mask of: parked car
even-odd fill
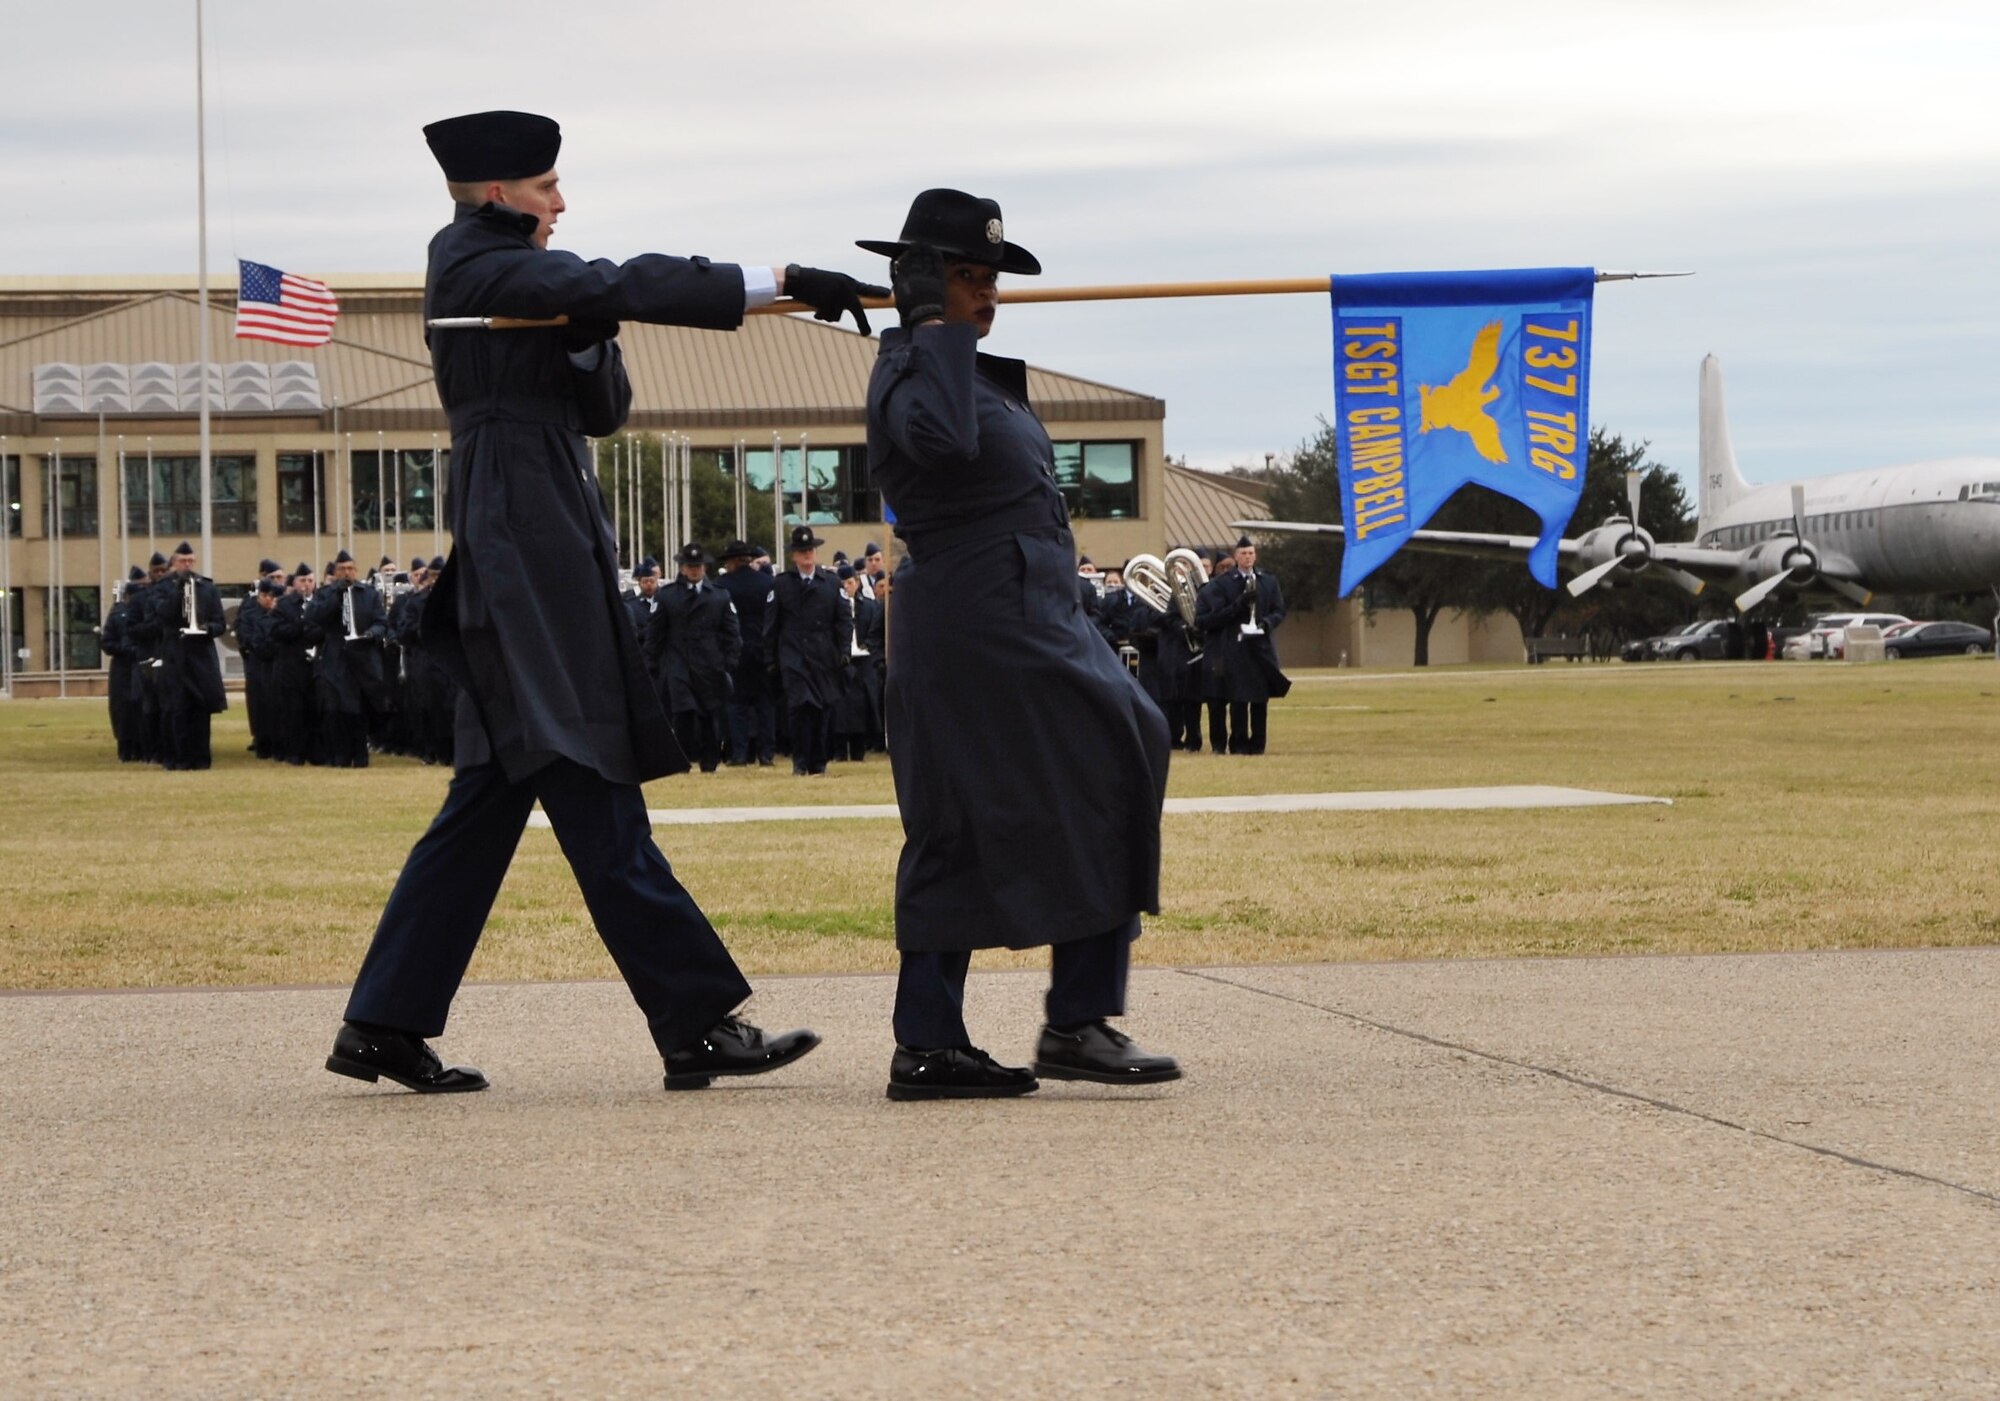
[[[1995,638],[1990,630],[1970,624],[1950,621],[1919,622],[1894,631],[1893,636],[1885,635],[1884,654],[1886,659],[1953,654],[1980,655],[1992,651]]]
[[[1698,622],[1690,625],[1679,633],[1654,641],[1654,655],[1660,659],[1687,661],[1706,659],[1721,659],[1729,654],[1732,632],[1739,655],[1742,642],[1742,624],[1735,619],[1717,618]]]
[[[1620,647],[1620,659],[1629,662],[1652,661],[1658,656],[1657,648],[1660,643],[1682,636],[1693,631],[1702,625],[1698,622],[1688,624],[1671,634],[1651,636],[1626,642]]]
[[[1874,626],[1885,629],[1897,624],[1911,622],[1905,615],[1878,613],[1836,613],[1823,615],[1816,619],[1808,637],[1806,656],[1810,658],[1839,658],[1844,656],[1845,630],[1852,626]]]

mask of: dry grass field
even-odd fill
[[[1176,756],[1175,796],[1547,783],[1670,797],[1673,807],[1477,812],[1379,812],[1167,817],[1164,910],[1137,949],[1140,962],[1182,964],[1969,944],[2000,940],[1990,871],[2000,800],[1990,735],[2000,710],[2000,670],[1991,659],[1850,666],[1831,664],[1608,665],[1305,676],[1272,715],[1273,754],[1260,759]],[[402,856],[434,811],[448,776],[400,759],[352,772],[276,768],[250,759],[240,705],[217,722],[215,770],[177,775],[115,762],[102,701],[15,701],[0,711],[0,988],[339,983],[350,979]],[[750,972],[849,971],[892,967],[891,885],[900,827],[874,820],[663,828],[662,846]],[[483,980],[612,977],[550,833],[528,832],[471,972]],[[878,758],[811,783],[774,770],[684,776],[649,786],[651,807],[889,802],[888,765]]]

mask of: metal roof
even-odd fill
[[[1259,498],[1232,485],[1230,479],[1217,474],[1202,472],[1168,463],[1165,471],[1166,536],[1169,546],[1185,545],[1206,548],[1233,544],[1243,532],[1231,525],[1232,520],[1272,519],[1272,512]]]
[[[745,429],[863,424],[866,385],[878,342],[802,316],[753,316],[734,334],[628,322],[620,336],[635,394],[630,426],[636,429]],[[24,435],[47,431],[33,413],[32,374],[38,363],[190,363],[197,360],[200,314],[196,298],[174,279],[0,278],[0,432]],[[342,429],[444,431],[447,426],[436,399],[422,336],[420,291],[379,275],[358,286],[334,285],[343,307],[333,343],[313,349],[233,338],[234,293],[212,291],[209,312],[212,361],[311,361],[328,402],[339,400]],[[1053,423],[1163,419],[1163,400],[1031,366],[1028,385],[1036,412]],[[319,426],[331,428],[331,411],[318,417]]]

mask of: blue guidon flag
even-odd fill
[[[1337,276],[1332,284],[1338,461],[1345,535],[1340,591],[1344,596],[1395,553],[1463,485],[1474,482],[1523,503],[1541,516],[1542,534],[1529,556],[1530,570],[1543,586],[1555,587],[1558,544],[1583,488],[1588,444],[1588,375],[1594,270],[1587,268]]]

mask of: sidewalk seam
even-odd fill
[[[1770,1142],[1801,1150],[1851,1166],[1960,1193],[1990,1205],[2000,1205],[2000,1192],[1990,1191],[1757,1128],[1670,1101],[1592,1079],[1556,1068],[1510,1057],[1294,996],[1189,968],[1175,968],[1178,974],[1314,1010],[1433,1048],[1452,1051],[1610,1097],[1628,1101]]]

